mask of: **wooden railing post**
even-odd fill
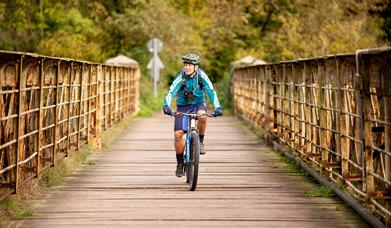
[[[44,83],[43,68],[43,60],[42,58],[39,62],[40,66],[39,67],[39,103],[38,126],[38,133],[37,152],[38,152],[37,157],[37,177],[39,177],[40,176],[42,164],[41,165],[42,158],[41,145],[42,147],[41,140],[43,138],[42,133],[42,114],[43,116],[42,110],[43,106],[42,97],[43,93],[42,88]]]
[[[96,92],[95,97],[96,95],[95,104],[95,124],[94,129],[95,129],[93,137],[92,136],[91,141],[92,146],[96,149],[101,150],[102,146],[102,127],[103,111],[104,111],[103,107],[105,104],[105,100],[104,96],[105,92],[104,89],[105,81],[103,80],[102,67],[101,65],[97,65],[96,68],[96,73],[95,77],[96,83]]]
[[[391,92],[387,91],[383,98],[384,100],[384,119],[386,123],[387,123],[391,123]],[[391,126],[390,124],[386,124],[385,127],[385,137],[384,141],[385,145],[385,151],[391,152]],[[389,155],[385,155],[385,180],[391,182],[391,156]],[[383,81],[382,79],[383,84],[382,87],[385,91],[386,89],[387,88],[391,88],[391,79],[390,75],[383,75]],[[391,216],[387,216],[385,222],[386,226],[391,226]],[[391,200],[388,200],[386,204],[386,209],[390,211],[391,211]],[[391,194],[391,185],[386,185],[386,191]]]
[[[55,109],[54,126],[53,143],[53,164],[54,166],[56,162],[57,146],[57,137],[58,125],[59,107],[58,96],[59,98],[59,81],[60,63],[61,61],[59,60],[56,64],[57,66],[55,78],[55,85],[56,83],[55,94],[56,98],[55,99]]]
[[[324,62],[322,61],[323,62],[318,61],[318,67],[317,78],[319,85],[319,93],[317,98],[318,100],[318,104],[320,108],[319,110],[320,136],[321,154],[321,166],[323,170],[325,164],[328,162],[328,151],[325,149],[328,147],[326,137],[327,139],[327,115],[329,114],[326,108],[329,108],[327,104],[327,94],[329,89],[325,78],[326,77],[324,69]]]
[[[118,68],[116,67],[114,67],[114,99],[114,123],[116,123],[118,119],[119,115],[118,110],[119,107],[118,106],[119,101],[118,90],[119,81],[118,76]]]
[[[298,78],[300,82],[300,108],[299,108],[301,124],[300,122],[300,136],[301,134],[300,140],[300,144],[302,155],[304,155],[306,151],[306,142],[307,144],[306,137],[306,129],[307,125],[306,120],[306,89],[305,72],[306,68],[305,67],[305,63],[302,63],[302,68],[300,74],[299,76],[298,74]]]
[[[293,127],[293,134],[294,132],[293,139],[293,144],[298,151],[302,150],[301,149],[300,140],[300,112],[300,91],[301,89],[300,84],[298,78],[298,66],[294,64],[291,64],[292,72],[292,82],[291,99],[293,99]]]
[[[138,112],[139,110],[139,104],[140,98],[139,100],[140,92],[140,85],[139,87],[140,79],[140,68],[138,67],[134,70],[134,74],[132,76],[133,86],[132,90],[133,96],[131,97],[133,97],[132,101],[133,105],[133,112]]]
[[[79,108],[78,127],[77,132],[78,130],[77,139],[77,149],[80,149],[81,142],[80,144],[81,136],[81,128],[82,122],[81,118],[82,114],[82,110],[83,94],[83,80],[84,66],[84,62],[81,67],[81,69],[79,75]]]
[[[113,118],[113,106],[114,102],[113,95],[114,87],[113,72],[113,68],[114,67],[110,66],[109,83],[110,87],[109,88],[109,111],[108,116],[109,114],[109,119],[108,126],[110,127],[112,126]]]
[[[369,193],[374,191],[374,178],[372,174],[373,172],[373,155],[371,147],[373,138],[372,135],[372,125],[370,119],[369,121],[369,116],[371,116],[372,109],[371,106],[370,100],[370,96],[371,95],[368,94],[364,95],[364,104],[363,102],[364,107],[365,119],[364,123],[365,133],[365,161],[366,167],[365,165],[366,175],[366,183],[367,187],[366,188],[367,198],[369,199]]]
[[[292,64],[287,64],[287,68],[288,68],[290,73],[289,73],[287,78],[288,86],[288,107],[289,115],[287,116],[289,124],[289,129],[288,140],[287,138],[289,145],[293,148],[295,145],[295,134],[296,136],[295,127],[295,107],[294,98],[295,100],[294,93],[294,82]]]
[[[91,87],[92,69],[92,65],[89,65],[88,77],[87,94],[88,99],[87,102],[87,140],[87,145],[90,141],[90,126],[91,120],[90,122],[91,114],[90,116],[91,96]]]
[[[17,140],[15,152],[14,157],[15,155],[15,164],[16,166],[14,170],[15,174],[14,192],[17,193],[18,189],[19,181],[19,156],[20,152],[21,124],[21,118],[22,98],[22,86],[21,79],[22,81],[23,63],[23,57],[25,56],[21,55],[19,59],[18,72],[18,107],[17,128],[17,135],[16,133]]]
[[[311,118],[312,114],[311,110],[312,108],[309,104],[308,102],[312,101],[311,98],[311,90],[309,80],[307,76],[307,70],[309,73],[310,69],[307,69],[307,63],[304,63],[304,67],[303,74],[305,85],[304,89],[305,103],[305,115],[306,131],[305,135],[306,147],[305,154],[311,153],[312,149],[312,133]]]
[[[339,70],[340,64],[338,58],[335,58],[335,64],[336,74],[333,76],[336,77],[335,82],[337,87],[335,100],[336,104],[335,105],[335,109],[338,110],[335,114],[335,129],[337,132],[335,135],[336,149],[336,153],[340,155],[341,155],[342,159],[342,170],[344,170],[344,165],[345,165],[344,161],[344,157],[341,144],[342,139],[341,124],[341,123],[343,116],[341,113],[342,108],[343,96],[343,91],[341,90],[343,86],[343,79],[342,81],[343,76],[340,72],[340,68]]]
[[[133,67],[132,69],[128,69],[127,71],[128,87],[127,92],[128,98],[128,102],[129,106],[128,107],[128,111],[129,113],[132,112],[133,106],[134,106],[132,96],[133,95],[132,90],[132,80],[134,72],[134,71]]]
[[[271,83],[270,79],[271,69],[269,65],[266,69],[265,82],[266,82],[265,87],[265,120],[266,122],[265,129],[268,135],[268,138],[271,132],[270,126],[271,124],[270,114],[271,115],[270,103]],[[267,141],[270,143],[268,139]],[[239,97],[238,98],[239,100]]]
[[[99,65],[100,71],[99,71],[100,76],[97,77],[98,81],[98,83],[103,84],[103,102],[104,103],[100,104],[101,100],[100,101],[99,104],[103,106],[102,108],[101,106],[102,112],[102,119],[104,116],[104,129],[107,129],[108,122],[107,107],[108,103],[107,98],[107,81],[106,66],[103,66]],[[100,89],[100,86],[99,87]],[[99,92],[98,93],[99,95]]]
[[[281,75],[278,75],[278,78],[280,78],[279,87],[280,85],[280,101],[281,105],[280,109],[281,117],[281,124],[280,122],[281,129],[281,133],[280,131],[279,136],[286,144],[288,141],[288,134],[289,130],[286,125],[287,123],[287,116],[286,107],[287,103],[286,98],[286,88],[285,88],[287,83],[286,64],[287,63],[283,63],[281,66],[282,69],[280,70],[282,71]]]
[[[69,81],[69,86],[68,90],[69,94],[68,112],[68,122],[67,139],[67,143],[68,145],[66,151],[66,157],[68,157],[71,149],[71,141],[70,137],[71,123],[71,111],[73,106],[72,99],[72,92],[73,92],[72,88],[73,82],[73,77],[72,77],[74,73],[73,61],[72,61],[70,66]]]

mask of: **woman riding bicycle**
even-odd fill
[[[197,108],[197,114],[205,114],[207,109],[206,106],[205,92],[207,93],[214,108],[213,116],[222,116],[222,110],[216,93],[213,88],[213,85],[204,71],[200,67],[200,57],[195,54],[188,54],[182,57],[183,63],[183,68],[176,76],[165,98],[163,106],[163,112],[168,115],[173,115],[170,105],[174,97],[178,94],[176,103],[177,105],[177,112],[187,112],[193,108]],[[178,177],[182,177],[183,173],[183,155],[185,146],[182,140],[184,132],[183,119],[183,115],[175,115],[175,120],[174,127],[175,135],[174,142],[177,162],[176,175]],[[200,141],[200,154],[205,154],[205,150],[203,141],[205,133],[207,116],[204,115],[199,117],[198,122],[198,126]]]

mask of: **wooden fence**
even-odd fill
[[[320,173],[357,198],[363,199],[363,204],[384,222],[390,225],[391,210],[390,206],[391,196],[391,48],[360,50],[354,54],[337,55],[271,64],[250,66],[234,69],[231,82],[231,90],[235,112],[250,122],[256,127],[261,127],[268,132],[268,137],[283,143],[291,152],[295,154]]]
[[[106,129],[129,113],[136,112],[138,107],[138,90],[139,70],[138,65],[123,67],[99,64],[69,59],[49,57],[26,53],[0,51],[0,201],[10,194],[15,193],[27,182],[33,178],[39,177],[46,168],[53,166],[61,159],[68,156],[72,152],[77,150],[84,144],[91,144],[96,148],[100,148],[102,130]]]

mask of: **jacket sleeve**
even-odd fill
[[[163,106],[165,105],[170,106],[171,103],[173,99],[174,98],[181,87],[182,85],[182,79],[181,72],[179,72],[176,77],[175,79],[171,85],[169,90],[166,96],[164,101]]]
[[[216,93],[213,87],[213,85],[208,77],[204,71],[201,71],[201,74],[202,84],[204,87],[207,93],[214,108],[215,109],[220,107],[221,109],[221,106]]]

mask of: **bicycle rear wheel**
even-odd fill
[[[196,189],[198,177],[199,160],[200,150],[199,136],[197,132],[196,133],[195,131],[191,133],[190,152],[190,162],[187,168],[186,172],[188,187],[190,191],[194,191]]]

